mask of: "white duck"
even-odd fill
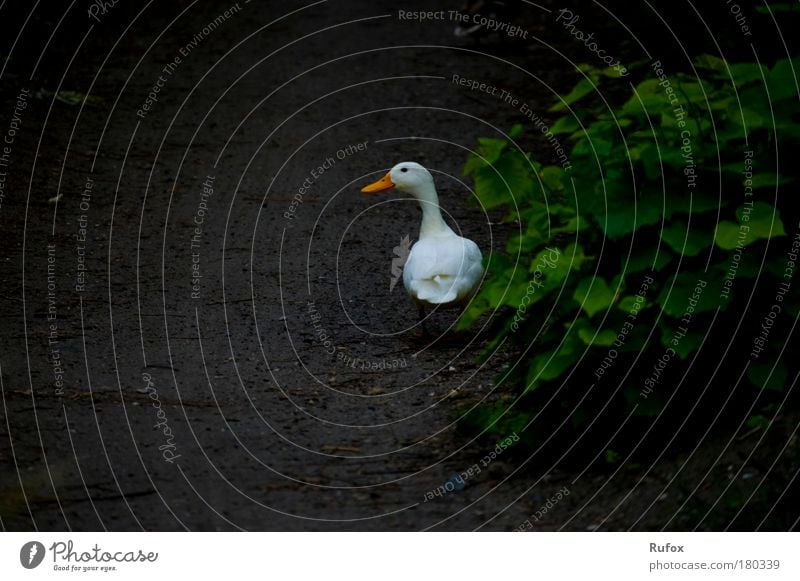
[[[419,239],[412,247],[404,267],[403,280],[405,288],[418,307],[424,331],[425,306],[457,307],[471,297],[479,286],[483,272],[481,252],[475,242],[457,235],[446,223],[442,217],[438,197],[433,178],[429,171],[416,162],[403,162],[396,165],[380,180],[364,187],[361,191],[370,194],[394,188],[409,194],[418,200],[422,210],[422,217]]]

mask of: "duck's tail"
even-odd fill
[[[455,276],[439,274],[429,278],[423,279],[416,281],[416,285],[415,294],[418,299],[432,304],[442,304],[454,301],[458,295],[455,283]]]

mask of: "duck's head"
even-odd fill
[[[379,180],[364,187],[361,191],[366,194],[372,194],[384,191],[392,188],[396,188],[401,191],[417,196],[422,192],[428,191],[433,187],[434,181],[430,172],[421,165],[415,162],[401,162],[396,165],[383,177]]]

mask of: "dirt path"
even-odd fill
[[[397,195],[365,199],[357,188],[399,160],[414,159],[433,169],[449,220],[488,251],[501,249],[507,232],[469,199],[459,171],[475,140],[523,121],[519,108],[453,82],[453,75],[508,88],[534,110],[545,110],[553,95],[521,69],[502,62],[537,63],[536,76],[562,90],[559,56],[533,41],[492,44],[454,43],[451,22],[402,21],[392,2],[184,3],[177,10],[141,14],[120,5],[90,21],[84,12],[69,14],[30,81],[43,38],[26,32],[2,84],[7,103],[23,87],[90,94],[84,108],[55,100],[46,92],[28,100],[0,213],[4,233],[2,319],[3,440],[2,524],[5,529],[241,529],[319,530],[514,529],[567,485],[570,493],[536,525],[542,528],[619,528],[637,524],[618,509],[633,490],[636,475],[603,488],[604,476],[579,471],[568,477],[549,463],[500,456],[484,464],[495,443],[470,442],[453,425],[462,405],[502,396],[492,386],[508,355],[475,363],[482,341],[474,332],[427,343],[414,338],[416,314],[400,286],[390,291],[393,249],[417,234],[419,213],[414,203]],[[643,522],[667,519],[644,510],[662,488],[635,492]],[[449,493],[441,496],[440,486],[477,464],[483,468]],[[432,323],[442,332],[454,321],[453,313],[436,313]],[[529,25],[548,33],[543,12],[525,15]],[[29,25],[53,32],[56,22],[35,19]]]

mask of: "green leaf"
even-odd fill
[[[603,230],[610,239],[615,240],[629,234],[642,227],[659,223],[662,217],[662,210],[658,205],[644,202],[628,202],[609,196],[609,207],[606,216],[598,219]]]
[[[662,230],[662,240],[679,255],[688,256],[696,256],[704,249],[712,244],[713,240],[709,233],[700,231],[697,227],[687,232],[687,224],[680,221],[673,221]]]
[[[721,248],[727,250],[731,250],[737,247],[741,236],[744,246],[747,239],[746,232],[740,231],[740,225],[729,221],[722,221],[717,226],[715,236],[715,243]]]
[[[513,207],[515,200],[518,205],[532,198],[534,180],[531,175],[532,169],[531,164],[526,156],[517,151],[510,151],[504,153],[491,165],[481,167],[475,170],[473,174],[476,195],[486,209],[492,209],[502,205],[508,205]]]
[[[700,189],[687,194],[683,192],[670,192],[665,201],[666,209],[665,216],[670,217],[676,214],[696,214],[711,211],[717,211],[721,206],[725,206],[727,202],[725,198],[720,198],[718,194],[713,194]]]
[[[561,101],[550,107],[547,111],[554,112],[558,112],[566,110],[574,103],[578,101],[595,90],[595,84],[588,78],[582,78],[574,87],[571,92],[564,96]]]
[[[551,191],[561,191],[565,189],[562,180],[564,176],[564,172],[562,168],[558,166],[545,166],[540,172],[540,177],[547,188]]]
[[[746,423],[747,427],[752,429],[756,428],[765,429],[771,424],[770,420],[760,414],[749,417]]]
[[[776,391],[784,391],[788,374],[785,366],[781,361],[774,365],[769,363],[753,362],[749,366],[747,372],[748,377],[755,386],[766,389]]]
[[[783,99],[792,98],[796,101],[798,94],[797,83],[800,76],[800,59],[793,59],[794,62],[787,59],[782,59],[777,62],[767,76],[767,83],[769,90],[769,99],[772,101],[778,101]]]
[[[492,138],[478,138],[479,145],[474,153],[469,156],[465,165],[462,171],[462,175],[467,176],[472,174],[477,170],[493,164],[499,159],[502,152],[508,144],[507,140]]]
[[[579,337],[586,345],[604,347],[612,346],[615,341],[617,336],[613,330],[607,329],[596,332],[592,329],[587,327],[581,327],[577,332]]]
[[[759,240],[785,235],[784,226],[776,210],[772,205],[762,202],[754,202],[752,206],[743,205],[737,210],[738,224],[728,221],[723,221],[718,224],[715,236],[715,241],[720,248],[731,250],[740,245],[744,247]]]
[[[623,75],[623,71],[627,71],[627,68],[621,65],[619,67],[615,66],[610,66],[602,69],[601,72],[602,75],[609,78],[616,79],[622,78],[628,74],[627,72]]]
[[[637,303],[642,302],[637,296],[632,295],[628,295],[623,297],[618,301],[616,305],[618,309],[626,313],[630,313]],[[647,304],[645,301],[641,308],[646,308]]]
[[[748,206],[741,206],[737,211],[737,215],[740,219],[740,223],[748,224],[750,228],[750,235],[756,239],[763,239],[785,235],[784,227],[779,215],[774,206],[760,201],[754,203],[751,210],[748,213]]]
[[[672,256],[663,247],[657,250],[656,245],[642,244],[634,244],[629,256],[622,256],[620,259],[620,266],[625,265],[624,274],[631,274],[646,270],[652,270],[659,271],[672,261]]]
[[[539,386],[542,382],[551,381],[557,379],[568,369],[576,364],[572,349],[566,342],[559,351],[549,351],[535,357],[532,362],[527,374],[527,384],[526,391],[530,391]]]
[[[710,54],[702,54],[694,60],[699,69],[700,68],[706,69],[718,72],[724,72],[727,66],[725,60]]]
[[[713,90],[712,86],[707,83],[700,78],[694,78],[690,81],[687,77],[681,77],[675,85],[677,92],[687,101],[691,103],[697,103],[698,105],[705,106],[709,95]]]
[[[766,5],[766,2],[765,5],[759,6],[756,7],[756,11],[761,14],[780,13],[785,13],[798,12],[798,8],[797,4],[784,3],[778,4],[772,4]]]
[[[573,157],[579,157],[583,156],[593,158],[600,158],[601,160],[609,155],[612,150],[613,145],[612,141],[594,133],[591,130],[586,132],[586,137],[580,139],[573,148]]]
[[[664,320],[660,326],[661,330],[661,339],[662,345],[673,349],[680,359],[685,359],[701,345],[705,338],[705,332],[701,329],[686,327],[681,330],[680,325],[668,323]]]
[[[779,185],[785,184],[794,181],[794,178],[787,176],[774,173],[758,173],[753,175],[750,185],[754,189],[768,188],[773,189]]]
[[[629,148],[629,154],[633,162],[639,162],[645,172],[645,176],[650,180],[654,180],[659,179],[662,173],[661,163],[662,159],[656,146],[650,142],[645,142],[633,147]]]
[[[649,116],[652,117],[660,117],[661,113],[671,113],[671,106],[667,98],[663,94],[655,93],[642,92],[643,83],[637,87],[636,92],[623,106],[621,110],[621,114],[639,117]]]
[[[739,86],[754,82],[762,82],[763,78],[762,75],[766,76],[766,69],[757,63],[740,63],[730,65],[730,71],[735,83]]]
[[[592,278],[585,278],[579,283],[573,295],[573,299],[577,301],[585,312],[591,317],[596,313],[609,307],[612,303],[615,297],[614,293],[600,276]]]
[[[698,313],[714,310],[719,306],[716,295],[708,286],[707,274],[699,273],[683,272],[672,277],[664,286],[656,301],[661,306],[664,313],[675,318],[682,318],[691,306],[693,310],[693,318]]]
[[[581,249],[572,245],[564,249],[555,249],[547,248],[538,253],[531,262],[529,268],[529,278],[535,276],[543,285],[537,294],[541,295],[555,289],[559,288],[571,270],[577,270],[585,259]],[[536,271],[540,271],[541,275],[536,275]]]
[[[624,396],[627,402],[631,406],[636,406],[635,416],[653,417],[658,416],[664,411],[665,399],[662,390],[656,390],[649,394],[647,398],[642,398],[640,394],[641,392],[641,385],[626,386],[624,390]]]
[[[576,116],[572,115],[567,115],[559,118],[551,127],[551,132],[556,135],[566,133],[572,133],[576,131],[580,128],[580,124]]]
[[[739,91],[739,103],[731,102],[728,118],[735,123],[751,132],[757,129],[772,129],[773,122],[770,113],[773,106],[773,96],[767,96],[764,84],[758,84]]]

